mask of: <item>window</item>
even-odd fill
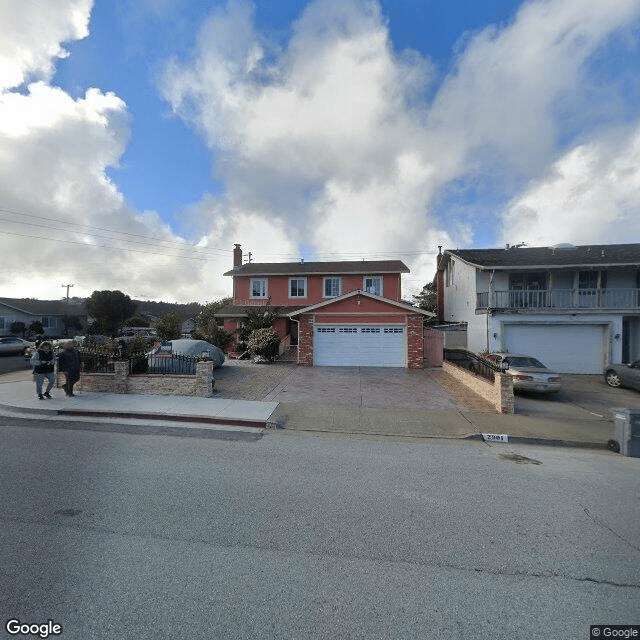
[[[385,328],[384,331],[385,334],[396,333],[403,333],[404,329],[401,327],[397,327],[399,328]]]
[[[306,297],[306,288],[307,282],[306,278],[291,278],[289,281],[289,298],[301,298]]]
[[[342,327],[338,329],[340,333],[357,333],[358,329],[354,327]]]
[[[328,277],[324,279],[324,297],[335,297],[340,296],[341,292],[341,279],[337,277]]]
[[[45,316],[46,317],[42,317],[41,323],[43,328],[48,328],[52,326],[50,322],[50,318]]]
[[[375,295],[382,296],[382,276],[364,276],[364,291]]]
[[[5,317],[0,317],[0,329],[5,329]]]
[[[319,327],[317,329],[318,334],[319,333],[335,333],[335,328]]]
[[[361,333],[381,333],[381,329],[379,328],[368,328],[364,327],[362,328],[361,329]]]
[[[250,284],[250,298],[267,298],[267,279],[251,279]]]

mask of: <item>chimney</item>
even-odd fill
[[[233,266],[234,270],[239,269],[242,265],[243,259],[243,255],[242,250],[240,244],[235,244],[233,252]]]

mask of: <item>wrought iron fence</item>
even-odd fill
[[[141,353],[137,354],[131,354],[128,358],[130,375],[141,374],[156,374],[163,375],[167,374],[182,375],[195,375],[198,361],[198,357],[166,353],[152,354]]]
[[[113,373],[115,356],[111,354],[96,350],[84,349],[80,349],[79,352],[82,370],[87,373]]]
[[[444,349],[444,359],[450,363],[465,369],[490,381],[494,381],[495,373],[504,373],[507,369],[505,366],[486,359],[472,352],[462,349]]]

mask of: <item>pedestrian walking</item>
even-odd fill
[[[64,349],[59,352],[58,359],[58,370],[65,375],[65,381],[64,388],[66,396],[74,397],[73,388],[74,384],[80,380],[80,356],[74,345],[73,341],[67,341],[64,346]]]
[[[54,385],[55,381],[55,371],[56,357],[51,347],[51,343],[47,341],[43,341],[33,355],[30,361],[33,366],[33,370],[36,382],[36,391],[38,398],[42,400],[44,398],[51,399],[50,392]],[[45,379],[48,381],[46,391],[42,394],[43,384]]]

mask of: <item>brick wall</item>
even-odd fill
[[[298,364],[308,366],[313,366],[313,326],[311,323],[311,315],[302,315],[299,322],[298,347]]]
[[[422,315],[412,314],[407,316],[408,361],[407,362],[409,369],[422,369],[424,366],[424,341]]]
[[[509,374],[495,373],[495,377],[493,382],[446,361],[443,361],[443,371],[451,375],[471,390],[490,402],[495,407],[498,412],[508,414],[514,414],[514,409],[513,381]]]
[[[76,388],[82,391],[159,395],[183,395],[188,396],[211,397],[213,393],[213,363],[209,361],[197,362],[196,375],[128,375],[128,362],[114,362],[114,374],[96,373],[82,373]],[[59,380],[59,387],[65,379]]]

